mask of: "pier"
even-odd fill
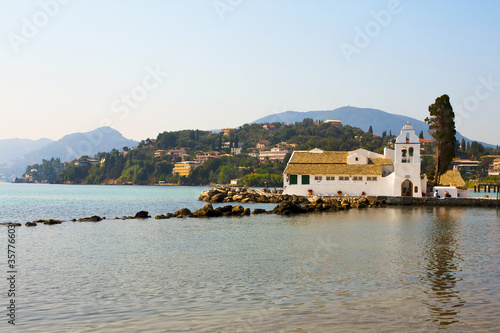
[[[484,192],[486,192],[490,193],[492,188],[493,188],[493,193],[498,193],[500,190],[500,184],[477,184],[479,185],[474,185],[474,193],[481,192],[481,188],[484,188]]]

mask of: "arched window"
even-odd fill
[[[414,149],[415,148],[411,147],[409,149],[409,156],[412,157],[414,153]]]
[[[401,151],[402,151],[402,157],[405,158],[406,158],[407,154],[407,148],[405,147],[403,147]]]

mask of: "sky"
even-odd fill
[[[91,131],[101,126],[111,126],[128,138],[138,140],[156,137],[160,132],[187,129],[214,129],[240,126],[264,116],[285,111],[332,110],[346,105],[379,109],[424,120],[428,115],[428,106],[443,94],[448,94],[456,115],[456,129],[471,139],[499,145],[500,101],[500,20],[500,1],[422,1],[230,0],[44,0],[32,1],[0,0],[0,138],[58,139],[70,133]]]

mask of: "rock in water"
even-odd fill
[[[184,216],[191,216],[192,214],[192,213],[189,209],[185,208],[181,208],[183,209],[180,209],[173,214],[178,217],[181,216],[181,217]]]
[[[94,215],[94,216],[83,218],[78,219],[79,222],[97,222],[102,221],[102,218],[100,216]]]
[[[144,218],[149,218],[151,217],[148,212],[149,211],[140,211],[136,213],[135,218],[146,219]]]

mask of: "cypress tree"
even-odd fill
[[[439,185],[440,176],[446,172],[450,163],[455,156],[456,131],[455,129],[454,112],[449,100],[449,96],[445,94],[437,98],[433,104],[429,106],[430,117],[425,118],[425,122],[429,125],[430,134],[436,143],[436,153],[435,157],[436,161],[436,178],[435,183]]]

